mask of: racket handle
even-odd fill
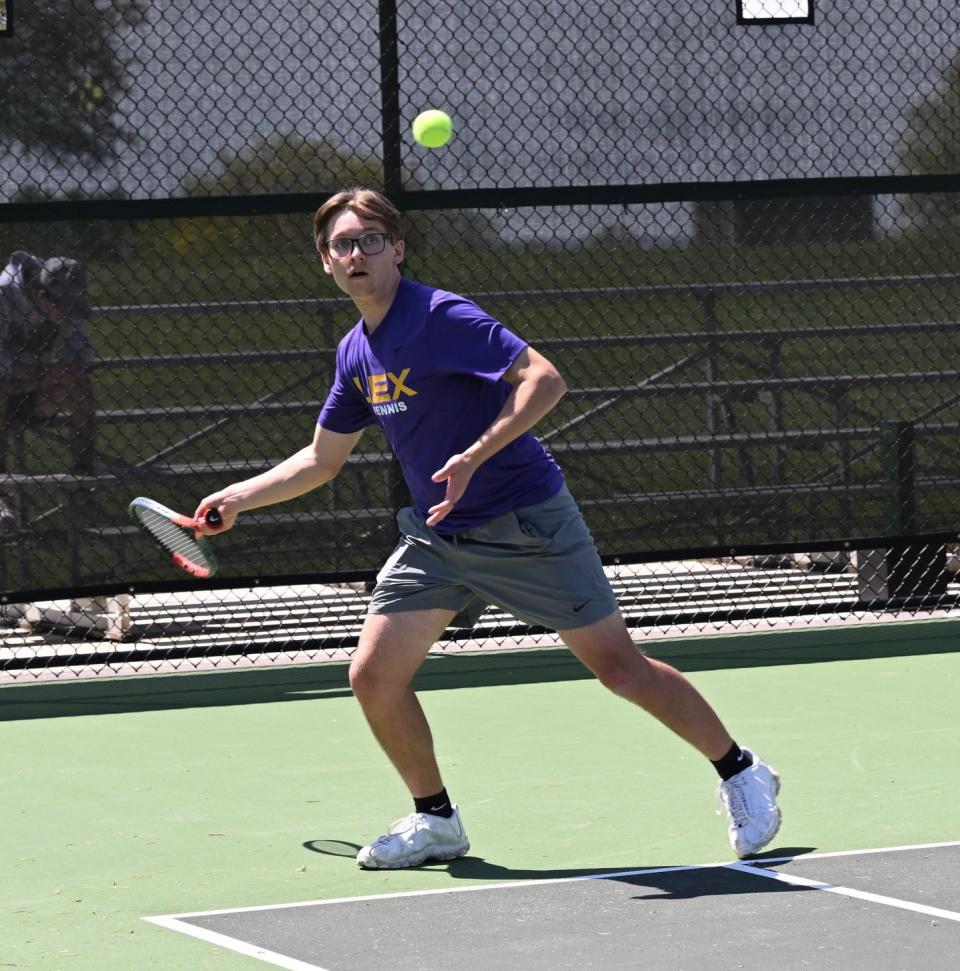
[[[205,515],[205,521],[207,525],[213,528],[217,528],[223,525],[223,520],[217,509],[208,509]]]

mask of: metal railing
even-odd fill
[[[890,487],[883,475],[857,478],[856,467],[865,455],[880,455],[886,415],[851,422],[846,393],[867,386],[936,386],[939,401],[960,397],[960,368],[788,376],[783,370],[784,347],[800,339],[852,339],[946,333],[958,326],[951,320],[858,323],[722,329],[717,318],[719,302],[730,296],[960,284],[960,274],[673,285],[583,290],[493,291],[475,295],[479,303],[510,307],[533,301],[624,300],[637,301],[636,332],[542,338],[534,343],[548,355],[597,348],[614,352],[645,347],[679,348],[673,364],[633,384],[572,386],[566,397],[577,404],[576,415],[542,431],[543,438],[576,480],[581,465],[597,467],[604,458],[708,453],[712,473],[702,481],[639,489],[628,478],[618,482],[616,470],[593,474],[608,486],[608,495],[583,494],[581,501],[592,518],[603,552],[626,555],[649,550],[642,533],[658,512],[670,517],[686,508],[737,510],[745,524],[761,519],[771,539],[803,539],[777,518],[792,503],[832,497],[842,503],[841,521],[859,501],[874,500],[882,506]],[[129,467],[115,467],[92,476],[62,471],[10,472],[0,475],[0,490],[14,491],[40,517],[13,536],[14,543],[30,542],[30,527],[43,526],[44,540],[72,549],[78,540],[70,522],[56,524],[48,513],[93,490],[108,495],[115,506],[97,526],[103,536],[117,539],[134,533],[123,521],[123,495],[141,491],[147,483],[176,483],[181,490],[188,479],[215,481],[251,474],[278,461],[271,457],[178,462],[176,441]],[[263,513],[251,516],[248,523],[275,531],[298,530],[309,524],[352,523],[390,533],[395,506],[406,500],[396,464],[384,449],[353,454],[341,477],[354,482],[380,477],[388,502],[363,502],[370,490],[340,487],[334,506],[308,511]],[[98,409],[99,423],[174,423],[192,418],[208,424],[180,440],[180,446],[195,443],[236,417],[317,414],[323,401],[313,386],[313,397],[299,399],[270,391],[253,402],[228,401]],[[332,370],[333,342],[315,347],[98,358],[93,367],[103,372],[217,365],[241,368],[309,359]],[[667,399],[677,396],[704,400],[702,431],[625,435],[584,420],[636,399]],[[94,315],[116,319],[136,315],[308,312],[319,315],[325,340],[331,339],[337,313],[352,313],[343,299],[309,299],[97,307]],[[700,302],[704,329],[654,334],[644,330],[644,310],[653,297],[692,296]],[[784,427],[782,397],[792,391],[820,397],[833,408],[834,422],[800,427]],[[756,399],[767,394],[768,427],[746,430],[726,428],[723,407],[726,400]],[[836,461],[827,474],[785,477],[786,456],[808,449],[835,449]],[[918,443],[954,437],[960,422],[936,420],[937,406],[918,409],[911,426]],[[738,362],[738,368],[762,369],[761,376],[724,378],[724,347],[745,342],[766,349],[766,360]],[[960,493],[960,480],[943,471],[917,468],[913,481],[920,509],[928,492]],[[7,566],[6,591],[37,587],[36,578]],[[759,538],[756,533],[718,530],[721,544]],[[739,458],[740,481],[731,484],[723,463],[730,452]],[[82,569],[69,580],[82,590],[91,582]],[[756,481],[760,463],[772,469],[765,481]],[[693,367],[703,367],[705,377],[681,377]],[[875,517],[871,534],[883,530]],[[617,550],[607,544],[618,535]]]

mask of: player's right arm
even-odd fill
[[[241,512],[294,499],[330,481],[337,475],[361,437],[362,430],[348,434],[331,431],[317,424],[312,443],[270,469],[249,479],[235,483],[203,499],[197,508],[195,515],[197,521],[202,523],[208,509],[217,509],[223,520],[223,525],[215,531],[220,532],[231,527]]]

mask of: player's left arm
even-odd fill
[[[566,392],[566,384],[556,367],[540,353],[528,346],[517,357],[502,379],[512,385],[512,390],[495,420],[466,450],[450,457],[441,469],[432,475],[433,482],[447,482],[444,500],[428,510],[427,525],[433,526],[447,516],[464,493],[475,470],[479,465],[532,427],[555,407]]]

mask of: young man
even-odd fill
[[[89,313],[86,270],[77,260],[55,257],[44,261],[28,252],[14,251],[0,277],[0,460],[5,455],[10,421],[49,417],[60,411],[69,415],[73,469],[78,472],[93,472],[96,406],[89,369],[94,353],[83,322]]]
[[[297,497],[335,477],[367,426],[378,422],[397,455],[415,504],[399,513],[400,543],[380,572],[350,671],[350,683],[372,730],[412,795],[415,811],[392,825],[387,834],[359,851],[356,862],[364,868],[399,868],[463,856],[470,847],[458,810],[444,788],[426,718],[410,684],[430,648],[457,614],[474,620],[492,602],[525,621],[555,629],[569,649],[613,692],[640,706],[712,760],[721,777],[720,790],[730,816],[729,836],[739,857],[757,853],[779,829],[778,774],[750,752],[739,748],[703,697],[679,671],[640,652],[628,634],[588,530],[554,460],[529,431],[565,394],[564,380],[548,360],[467,299],[401,278],[405,242],[400,214],[383,195],[365,188],[334,194],[314,215],[314,237],[325,271],[354,302],[363,317],[338,345],[334,383],[319,417],[312,443],[269,471],[206,497],[195,511],[199,519],[216,507],[228,529],[244,511]]]

